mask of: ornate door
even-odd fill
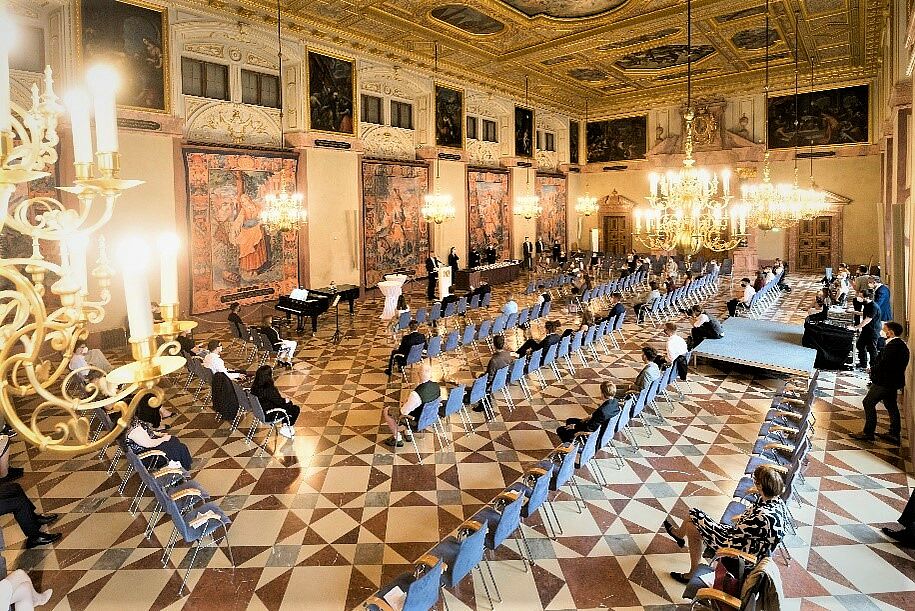
[[[606,256],[624,256],[631,248],[632,243],[631,226],[629,215],[622,214],[620,215],[608,215],[602,217],[602,249]]]
[[[797,271],[818,272],[832,265],[833,256],[832,247],[832,230],[833,216],[819,216],[812,220],[803,221],[799,224],[797,232],[798,238],[798,249],[796,267]]]

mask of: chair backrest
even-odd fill
[[[499,314],[495,319],[492,325],[492,334],[497,335],[503,333],[505,329],[508,317],[504,314]]]
[[[512,362],[508,378],[508,383],[514,383],[523,377],[524,375],[526,360],[524,357],[519,357]]]
[[[515,312],[509,314],[506,321],[505,325],[505,329],[512,329],[516,327],[518,323],[519,317],[519,313]]]
[[[257,420],[262,423],[268,423],[262,406],[259,399],[248,390],[245,390],[247,405],[249,406],[252,413]]]
[[[597,328],[594,324],[588,328],[588,329],[584,336],[583,340],[580,342],[585,346],[590,346],[594,341]]]
[[[449,352],[457,349],[460,344],[460,333],[458,330],[450,331],[446,337],[444,348],[444,352]]]
[[[442,307],[441,302],[437,302],[432,305],[429,317],[429,321],[436,321],[440,319],[442,311]]]
[[[552,301],[545,301],[542,305],[540,315],[540,317],[545,317],[549,315],[551,308]]]
[[[489,306],[491,301],[491,292],[487,292],[483,297],[481,303],[481,307],[485,308]]]
[[[497,547],[517,529],[520,525],[520,516],[523,505],[525,499],[525,495],[519,494],[517,499],[507,504],[501,511],[501,518],[497,525],[493,535],[493,548]]]
[[[474,341],[476,333],[476,328],[475,323],[470,322],[464,329],[463,335],[461,340],[461,344],[465,346],[470,345]]]
[[[464,297],[460,297],[456,303],[456,312],[461,315],[465,314],[467,309],[468,303],[467,296],[462,296]]]
[[[549,491],[549,486],[552,475],[553,467],[551,464],[546,470],[544,474],[537,476],[531,487],[531,492],[528,498],[526,511],[527,515],[531,515],[546,501]]]
[[[417,310],[415,317],[418,323],[425,323],[427,319],[427,312],[426,308],[422,307]]]
[[[496,371],[493,375],[493,378],[490,389],[492,393],[500,390],[505,387],[508,373],[510,365],[506,365]]]
[[[542,357],[543,353],[542,349],[538,349],[531,352],[528,362],[528,371],[531,372],[539,369],[542,363]]]
[[[485,541],[488,530],[488,523],[484,521],[480,528],[460,539],[460,544],[449,573],[446,578],[446,585],[453,588],[482,561],[485,548]]]
[[[439,419],[439,410],[441,403],[441,398],[437,398],[432,401],[423,404],[416,425],[416,431],[422,431],[433,425]]]
[[[250,410],[250,406],[248,400],[248,394],[245,389],[238,384],[233,381],[232,386],[239,404],[239,408],[243,410]]]
[[[552,365],[553,362],[555,362],[557,356],[558,344],[553,344],[547,348],[547,350],[543,359],[543,365]]]
[[[526,307],[519,312],[516,322],[517,326],[522,326],[528,323],[531,313],[531,307]]]
[[[405,311],[400,314],[398,319],[397,328],[398,331],[402,330],[407,329],[412,318],[412,313],[409,311]]]
[[[619,413],[612,417],[600,428],[600,437],[597,444],[596,449],[600,449],[604,448],[621,428],[619,424],[623,414],[627,409],[625,405]]]
[[[464,393],[465,395],[466,384],[460,384],[450,389],[450,391],[443,411],[443,417],[448,417],[461,409]]]
[[[479,294],[475,294],[471,296],[469,304],[470,309],[476,309],[480,307],[480,298]]]
[[[529,314],[528,320],[536,320],[541,316],[541,312],[543,307],[543,303],[538,303],[531,306],[530,316]]]
[[[614,320],[613,330],[622,330],[624,321],[626,314],[625,310],[619,314]]]
[[[481,321],[477,335],[476,339],[481,340],[486,338],[490,336],[490,332],[493,324],[493,321],[489,319]]]
[[[445,306],[443,313],[443,317],[450,317],[454,315],[456,311],[456,302],[452,301],[448,301],[450,302]]]
[[[427,343],[427,356],[431,358],[439,356],[441,353],[442,336],[435,334],[430,337]],[[411,347],[411,353],[413,349],[415,347]]]
[[[560,339],[557,355],[565,357],[569,355],[569,352],[571,344],[571,335],[566,335]]]
[[[475,379],[470,391],[469,402],[472,405],[476,404],[484,398],[486,394],[486,387],[488,380],[488,375],[484,372],[482,375]]]
[[[571,342],[570,349],[573,351],[577,351],[581,350],[585,331],[580,330],[576,332],[571,337]],[[592,327],[589,327],[589,332]]]
[[[590,433],[585,440],[578,458],[579,467],[585,465],[594,455],[596,451],[597,445],[600,435],[600,431],[598,430]]]
[[[425,570],[423,574],[414,580],[408,585],[402,611],[427,611],[434,608],[438,603],[441,592],[441,582],[443,571],[443,564],[440,559],[433,568]]]
[[[557,489],[561,487],[570,479],[574,472],[577,452],[577,446],[572,444],[569,450],[564,456],[555,475],[554,489]]]
[[[424,344],[415,344],[412,345],[405,361],[405,365],[409,365],[414,364],[420,362],[423,358]],[[439,336],[432,336],[435,337],[441,337]]]

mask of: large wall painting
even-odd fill
[[[586,126],[586,147],[588,163],[597,162],[622,161],[633,159],[644,159],[647,151],[647,115],[639,116],[593,122],[588,122]]]
[[[532,109],[516,106],[514,110],[514,127],[515,155],[519,157],[533,157],[534,139],[534,112]]]
[[[799,119],[799,126],[795,143],[795,100],[793,95],[768,99],[769,148],[791,148],[795,146],[837,145],[869,142],[869,85],[850,87],[799,94],[797,102]]]
[[[278,188],[281,168],[287,176],[296,176],[297,158],[286,154],[251,153],[185,148],[184,153],[187,179],[188,217],[192,288],[191,301],[193,315],[224,309],[233,301],[250,304],[274,300],[298,286],[298,232],[290,231],[271,236],[261,224],[259,219],[265,196]]]
[[[464,148],[464,134],[463,130],[464,122],[464,114],[463,91],[437,85],[435,85],[435,129],[436,145],[441,147]]]
[[[538,175],[535,180],[536,193],[540,198],[542,213],[537,219],[536,228],[537,236],[551,244],[558,238],[564,250],[567,251],[567,185],[566,178],[561,176],[554,176]]]
[[[376,286],[385,274],[401,268],[415,269],[418,274],[425,274],[425,261],[430,249],[427,223],[422,220],[420,210],[423,204],[423,199],[428,190],[428,166],[366,161],[363,164],[363,182],[365,287]]]
[[[580,123],[577,121],[570,121],[569,128],[569,162],[572,164],[579,164],[580,148]]]
[[[77,5],[77,42],[79,55],[83,66],[88,67],[95,63],[102,62],[113,65],[122,80],[118,92],[118,103],[124,106],[154,112],[169,112],[167,10],[140,2],[123,2],[115,0],[78,0]]]
[[[308,51],[308,86],[310,121],[311,130],[355,135],[354,109],[355,105],[355,69],[353,61]]]
[[[469,170],[467,174],[468,178],[468,225],[471,250],[476,249],[481,252],[488,246],[493,244],[497,245],[498,260],[511,258],[511,237],[510,233],[511,217],[509,194],[509,174],[505,173]]]

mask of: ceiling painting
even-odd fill
[[[555,18],[569,19],[590,17],[611,11],[625,4],[628,0],[501,0],[506,4],[531,18],[542,15]]]
[[[645,70],[650,71],[663,70],[679,66],[686,66],[689,53],[687,45],[670,44],[631,53],[620,58],[614,63],[618,68],[628,71]],[[692,60],[694,64],[706,58],[715,53],[715,48],[709,45],[692,45]]]
[[[433,9],[430,14],[437,19],[471,34],[480,35],[488,35],[498,33],[504,29],[504,24],[468,6],[459,4],[448,4]]]
[[[765,27],[743,30],[734,34],[731,38],[732,43],[739,49],[753,51],[765,49],[767,40],[770,46],[780,40],[780,35],[776,30],[769,28],[767,37]]]

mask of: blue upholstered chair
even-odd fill
[[[404,573],[382,588],[363,605],[367,611],[395,611],[393,607],[385,601],[384,596],[396,587],[400,588],[406,594],[403,605],[399,611],[428,611],[434,608],[440,599],[443,573],[445,568],[444,561],[429,554],[420,558],[412,573]]]
[[[494,580],[489,562],[485,557],[485,541],[488,531],[488,524],[470,520],[461,525],[458,529],[456,536],[449,536],[431,550],[430,554],[441,559],[446,567],[442,579],[443,586],[447,588],[455,588],[474,568],[478,569],[480,578],[489,602],[489,606],[493,609],[493,601],[481,565],[485,563],[491,580]]]

